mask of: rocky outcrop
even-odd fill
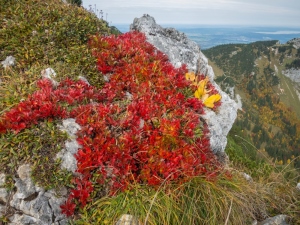
[[[9,191],[4,188],[5,187],[1,188],[5,182],[5,175],[1,173],[0,189],[0,217],[4,216],[9,218],[9,224],[14,225],[32,224],[41,225],[49,224],[56,225],[60,225],[67,224],[67,220],[65,216],[61,212],[60,205],[66,200],[67,190],[64,188],[59,191],[59,193],[52,190],[46,191],[42,188],[34,184],[30,176],[31,170],[30,165],[24,164],[18,168],[17,174],[18,176],[14,178],[15,182],[15,191]]]
[[[55,225],[61,225],[69,223],[66,217],[63,213],[62,215],[60,206],[65,202],[68,194],[66,188],[64,187],[57,191],[51,190],[46,191],[41,187],[33,183],[31,176],[31,169],[30,165],[26,164],[18,167],[17,175],[14,179],[15,191],[8,191],[5,187],[5,174],[0,174],[0,217],[4,216],[9,219],[11,225],[20,225],[27,224],[44,225],[48,224]],[[69,118],[62,121],[62,125],[58,126],[60,130],[66,132],[68,135],[68,139],[65,143],[65,148],[58,153],[56,157],[61,159],[61,168],[75,173],[77,166],[77,162],[74,156],[80,147],[76,140],[76,132],[82,128],[75,122],[74,118]]]
[[[208,65],[208,60],[201,51],[199,46],[188,38],[185,34],[180,32],[173,28],[163,28],[155,22],[154,18],[148,15],[145,15],[140,18],[135,18],[133,22],[130,26],[130,30],[142,32],[146,35],[147,41],[153,45],[168,56],[170,61],[175,67],[179,67],[183,64],[186,64],[189,71],[191,71],[207,75],[212,83],[220,93],[222,97],[222,105],[216,112],[207,108],[203,117],[208,125],[210,132],[210,141],[211,147],[214,152],[220,159],[224,159],[226,156],[224,152],[227,143],[227,139],[226,137],[232,126],[237,116],[237,104],[225,92],[224,93],[214,81],[214,73],[211,66]]]
[[[295,90],[299,100],[300,102],[300,69],[290,68],[292,69],[284,70],[283,69],[282,74],[289,78],[293,83],[293,86]]]
[[[300,48],[300,38],[295,38],[291,40],[286,43],[289,44],[293,45],[293,47],[297,49]]]
[[[293,69],[290,69],[282,71],[285,76],[289,78],[294,82],[300,85],[300,69],[296,69],[292,68]]]

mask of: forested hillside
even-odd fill
[[[232,94],[232,87],[235,87],[235,94],[241,96],[242,100],[242,108],[239,112],[238,118],[231,133],[231,137],[237,138],[237,133],[240,137],[240,142],[245,142],[246,138],[251,144],[244,148],[244,151],[254,153],[253,148],[257,158],[266,158],[271,157],[273,162],[279,165],[290,164],[299,169],[300,165],[299,155],[300,153],[300,119],[299,99],[293,87],[293,83],[286,77],[282,74],[282,70],[299,67],[300,49],[296,49],[291,45],[282,45],[275,41],[260,41],[249,44],[233,44],[217,46],[203,51],[210,61],[215,71],[220,71],[217,75],[216,80],[224,90]]]

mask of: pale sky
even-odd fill
[[[94,9],[96,4],[97,11],[103,10],[103,18],[112,23],[112,25],[117,24],[131,24],[135,17],[140,17],[144,14],[148,14],[154,17],[158,24],[197,24],[236,25],[275,26],[300,27],[300,0],[150,0],[107,0],[103,1],[97,0],[82,0],[85,8],[89,9],[90,4]]]

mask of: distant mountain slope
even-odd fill
[[[287,42],[287,44],[290,44],[294,46],[294,48],[299,49],[300,47],[300,38],[295,38]]]
[[[248,44],[231,44],[218,46],[202,51],[210,60],[215,71],[223,71],[223,75],[216,76],[217,83],[233,97],[242,96],[242,109],[235,124],[235,128],[252,142],[258,150],[262,152],[266,151],[278,165],[292,162],[296,167],[300,167],[299,155],[300,141],[300,114],[299,83],[295,82],[298,79],[297,70],[293,69],[298,67],[300,50],[296,49],[297,39],[293,39],[289,44],[282,45],[275,41],[261,41]],[[289,78],[287,74],[291,74],[291,70],[295,72]]]

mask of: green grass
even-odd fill
[[[30,164],[32,167],[32,175],[35,182],[47,189],[57,188],[63,185],[68,185],[73,174],[60,168],[60,160],[55,160],[57,153],[64,147],[64,143],[67,139],[67,135],[63,133],[57,128],[56,121],[45,121],[40,123],[37,125],[33,125],[29,128],[17,134],[9,132],[0,136],[0,159],[1,157],[0,167],[5,169],[1,170],[9,177],[13,177],[18,169],[19,166],[23,164]],[[8,178],[6,186],[11,187],[12,185],[12,180]]]
[[[299,211],[299,193],[293,188],[285,183],[280,183],[278,177],[268,183],[260,182],[248,182],[239,173],[232,171],[233,177],[230,179],[222,174],[216,181],[209,181],[202,177],[196,177],[187,182],[180,185],[163,185],[156,190],[148,187],[136,184],[130,190],[112,197],[107,196],[93,201],[78,213],[80,218],[71,224],[115,224],[123,214],[129,214],[139,220],[140,224],[163,225],[207,224],[211,225],[220,224],[249,224],[256,219],[261,220],[268,216],[274,215],[278,213],[285,213],[294,217],[294,221],[299,221],[299,217],[295,217]]]
[[[10,55],[16,57],[16,65],[5,69],[1,65],[0,70],[1,81],[0,86],[0,116],[23,100],[36,90],[36,81],[41,78],[41,71],[49,67],[53,68],[57,75],[58,81],[68,77],[76,80],[79,75],[87,78],[92,85],[100,87],[103,83],[102,78],[96,68],[95,58],[91,54],[91,50],[88,46],[89,35],[99,33],[106,35],[111,32],[106,21],[100,20],[94,15],[77,6],[63,3],[59,0],[48,0],[44,1],[34,0],[20,0],[16,1],[8,0],[0,0],[0,17],[1,23],[0,28],[0,62]],[[0,135],[0,166],[7,175],[7,187],[11,187],[13,182],[12,178],[20,164],[29,163],[32,167],[32,176],[35,181],[47,189],[56,188],[62,185],[68,185],[71,178],[71,173],[61,170],[59,160],[54,160],[56,153],[63,148],[66,135],[60,132],[57,127],[60,121],[40,121],[42,122],[17,134],[11,133]]]

